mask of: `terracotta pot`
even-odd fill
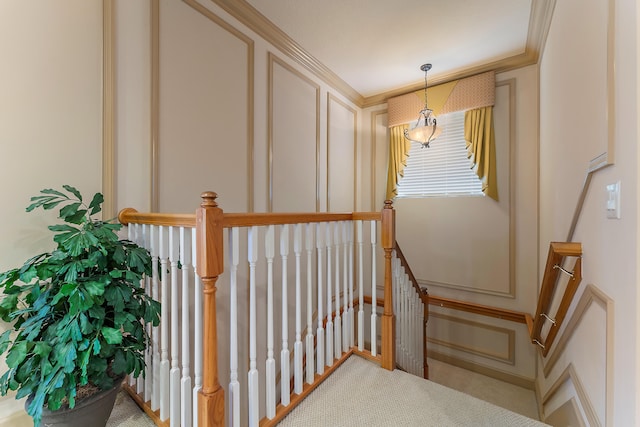
[[[118,380],[112,389],[102,391],[79,401],[73,409],[62,409],[55,411],[50,411],[46,408],[43,408],[43,412],[41,426],[52,427],[104,427],[112,412],[117,395],[121,388],[122,381]],[[25,409],[31,400],[29,398],[25,404]]]

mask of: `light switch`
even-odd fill
[[[607,200],[606,204],[607,214],[607,218],[612,219],[620,219],[620,181],[606,186],[607,192]]]

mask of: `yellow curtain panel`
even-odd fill
[[[471,160],[472,166],[482,183],[482,191],[488,196],[498,201],[498,195],[496,175],[495,137],[493,123],[493,106],[466,111],[465,118],[464,131],[468,158]]]
[[[393,199],[397,194],[397,184],[399,180],[403,175],[405,166],[406,166],[408,154],[410,147],[410,141],[404,137],[404,130],[409,128],[407,124],[390,127],[389,159],[387,183],[386,198],[388,200]]]

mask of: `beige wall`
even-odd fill
[[[75,186],[88,198],[101,189],[102,155],[102,2],[98,0],[64,0],[57,2],[7,0],[0,2],[0,50],[2,58],[0,77],[0,158],[2,162],[0,169],[3,220],[0,224],[0,271],[19,266],[28,258],[53,246],[46,226],[54,222],[57,214],[40,211],[26,214],[25,210],[30,198],[44,188],[58,188],[65,183]],[[21,410],[22,404],[10,396],[0,399],[0,425],[28,425],[29,418],[11,418],[10,414]]]
[[[394,204],[397,211],[397,239],[410,264],[415,277],[435,295],[531,313],[535,310],[537,274],[536,268],[537,250],[537,167],[537,67],[531,66],[497,75],[495,118],[500,203],[484,197],[397,199]],[[535,376],[534,350],[529,343],[525,325],[474,316],[433,306],[429,323],[430,355],[466,366],[471,365],[511,381],[532,387]],[[364,135],[371,127],[372,143],[363,160],[363,176],[374,193],[375,204],[381,206],[386,188],[387,141],[386,112],[378,107],[366,110],[368,121],[363,127]],[[372,169],[376,172],[373,179],[367,175]]]
[[[119,65],[115,67],[115,129],[116,153],[115,168],[116,198],[115,211],[126,207],[132,207],[145,212],[151,210],[151,158],[152,154],[151,99],[151,21],[149,0],[134,1],[122,0],[114,0],[114,62]]]
[[[589,1],[568,0],[556,2],[553,19],[540,66],[540,208],[539,267],[543,269],[549,242],[565,240],[589,164],[594,158],[615,147],[615,164],[595,173],[573,239],[583,245],[583,280],[560,334],[547,357],[539,361],[539,382],[545,416],[549,415],[572,399],[587,425],[637,425],[638,399],[638,267],[638,17],[637,3],[631,0]],[[607,116],[607,31],[614,37],[615,65],[615,91],[610,92],[615,105],[615,114]],[[622,182],[621,220],[606,219],[606,184]],[[615,3],[615,17],[607,23],[607,5]],[[609,125],[615,134],[611,147],[608,143]]]

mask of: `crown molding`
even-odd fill
[[[322,63],[306,51],[294,40],[253,7],[245,0],[210,0],[257,34],[280,50],[290,58],[308,70],[342,94],[346,98],[360,108],[366,108],[385,103],[387,99],[421,89],[423,84],[415,84],[398,88],[368,97],[363,96]],[[547,37],[556,0],[532,0],[528,31],[525,52],[498,60],[469,67],[463,70],[441,75],[431,80],[432,85],[444,83],[488,71],[504,72],[537,63]]]
[[[430,79],[430,86],[449,82],[489,71],[500,73],[535,64],[538,62],[549,31],[556,0],[532,0],[526,45],[523,53],[498,60],[466,68],[462,70],[440,75]],[[403,87],[368,97],[363,99],[362,108],[371,107],[385,102],[390,98],[423,89],[424,85],[420,82],[412,85]]]
[[[289,57],[337,90],[358,107],[363,104],[363,96],[322,63],[306,51],[294,40],[248,3],[244,0],[210,0],[264,39],[273,45]]]

